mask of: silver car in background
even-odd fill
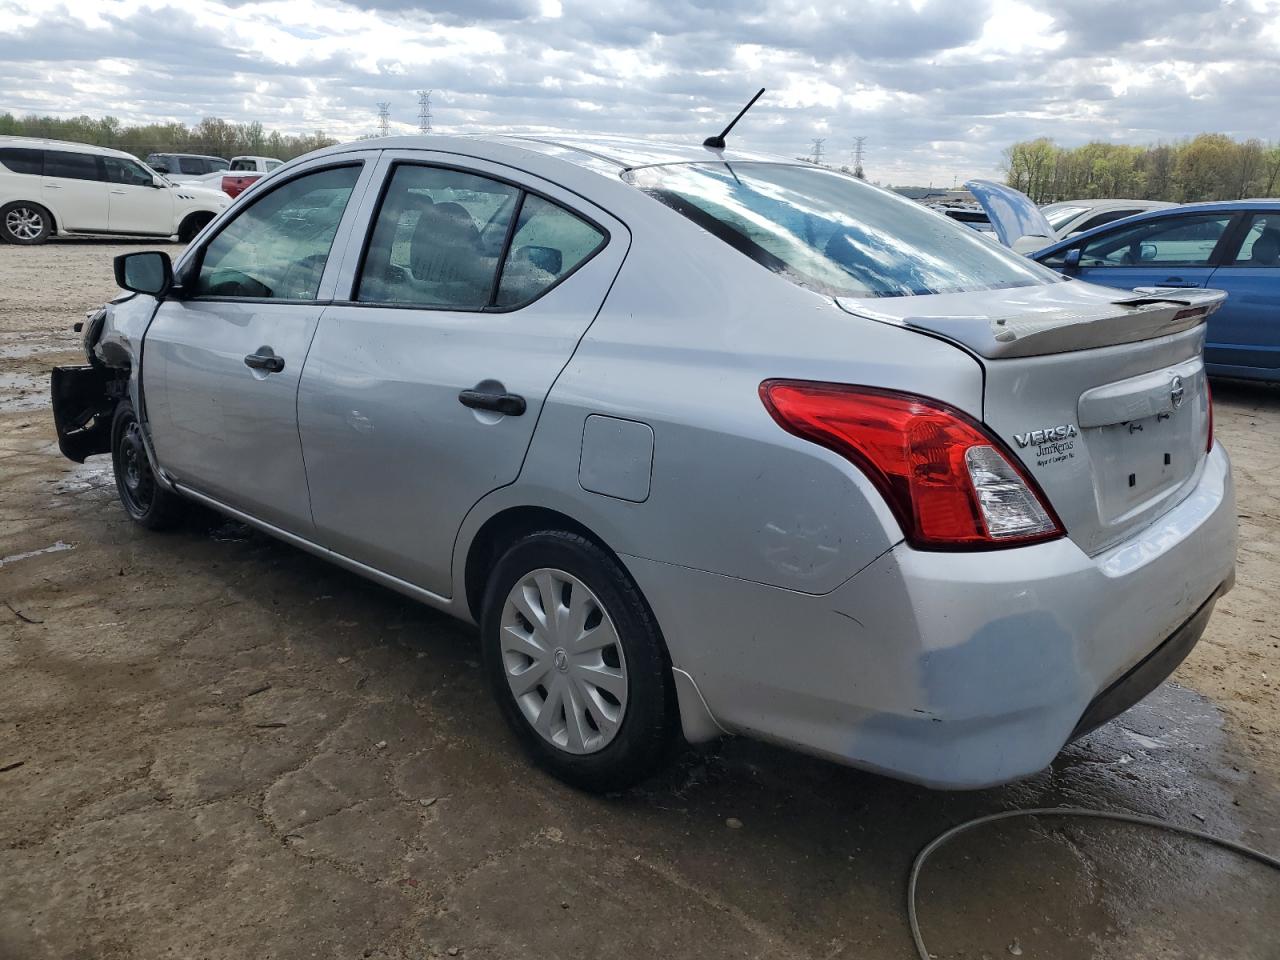
[[[188,500],[204,504],[451,614],[478,623],[486,668],[504,716],[535,761],[585,789],[616,790],[653,772],[678,742],[745,734],[928,785],[971,789],[1039,771],[1064,745],[1143,697],[1186,656],[1234,575],[1235,516],[1229,458],[1214,440],[1202,354],[1206,318],[1222,295],[1204,290],[1121,292],[1067,280],[902,197],[809,164],[721,149],[635,141],[433,136],[348,143],[288,163],[204,230],[173,266],[164,254],[125,254],[116,264],[124,295],[95,316],[86,332],[89,365],[55,370],[52,386],[60,443],[71,460],[110,452],[123,506],[144,527],[171,526]]]

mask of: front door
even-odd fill
[[[1234,216],[1231,212],[1210,214],[1186,214],[1146,220],[1093,237],[1084,243],[1076,276],[1085,281],[1128,290],[1140,287],[1204,287],[1213,271],[1213,256]]]
[[[296,414],[297,389],[310,343],[334,279],[331,251],[341,250],[357,207],[352,201],[368,181],[366,154],[324,160],[263,192],[177,267],[182,293],[162,303],[146,335],[142,374],[146,410],[159,464],[180,484],[304,537],[313,533]]]
[[[369,190],[372,230],[364,260],[338,281],[351,300],[325,308],[302,376],[297,407],[319,542],[337,552],[445,597],[450,595],[453,542],[467,512],[485,494],[516,479],[546,395],[598,311],[621,264],[630,237],[622,224],[572,194],[495,164],[471,159],[459,170],[457,157],[440,157],[440,167],[419,161],[421,153],[386,157],[388,183],[376,212]]]
[[[109,212],[109,228],[111,232],[168,236],[176,232],[174,197],[171,190],[166,186],[156,187],[152,174],[135,161],[126,158],[108,156],[103,158],[108,186]]]

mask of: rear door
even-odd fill
[[[1079,268],[1072,274],[1086,281],[1124,289],[1155,286],[1192,288],[1205,286],[1214,269],[1215,256],[1235,216],[1233,212],[1170,215],[1115,228],[1082,241]],[[1061,266],[1060,256],[1043,262],[1050,266]]]
[[[108,195],[102,158],[95,154],[50,149],[45,151],[42,184],[42,196],[45,203],[54,213],[63,229],[79,232],[105,232],[109,231]]]
[[[348,298],[325,309],[303,373],[297,404],[318,540],[333,550],[445,597],[451,594],[451,549],[465,514],[485,493],[516,480],[546,395],[603,302],[627,249],[629,234],[620,222],[572,193],[503,165],[452,155],[388,152],[382,161],[386,181],[379,197],[371,189],[364,216],[372,223],[365,253],[344,266],[338,289]]]
[[[1228,252],[1223,265],[1213,272],[1208,285],[1227,291],[1229,297],[1220,311],[1210,318],[1205,353],[1206,361],[1214,373],[1255,375],[1265,372],[1272,377],[1280,367],[1280,209],[1250,214],[1240,227],[1239,239]]]
[[[305,165],[245,206],[178,266],[183,295],[163,301],[146,335],[143,386],[152,435],[160,464],[182,485],[287,530],[308,537],[313,533],[296,414],[298,382],[324,303],[332,297],[337,267],[330,251],[342,249],[376,154],[370,152],[326,157]]]
[[[103,159],[108,184],[109,228],[112,232],[168,236],[176,231],[173,194],[169,189],[156,187],[151,173],[132,159],[108,156]]]

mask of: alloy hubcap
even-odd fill
[[[513,586],[503,607],[500,646],[505,676],[520,711],[543,738],[560,749],[577,755],[600,751],[613,740],[621,726],[627,703],[628,683],[625,659],[615,625],[596,596],[581,580],[561,570],[544,568],[532,571]]]
[[[35,209],[23,206],[14,208],[7,213],[5,219],[5,226],[10,235],[16,238],[26,240],[36,239],[41,233],[44,227],[42,215]]]

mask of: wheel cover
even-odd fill
[[[151,507],[155,494],[155,483],[143,443],[139,423],[135,420],[130,422],[121,435],[119,450],[121,473],[121,492],[130,510],[139,515],[145,514]]]
[[[505,602],[501,620],[500,648],[504,673],[516,704],[535,731],[554,747],[573,754],[593,754],[610,744],[620,730],[627,706],[628,678],[625,657],[615,624],[595,594],[581,580],[559,569],[541,568],[528,573],[513,586]]]
[[[8,233],[15,238],[25,240],[32,240],[38,238],[44,229],[43,217],[39,211],[31,207],[25,206],[19,206],[9,210],[5,217],[5,226]]]

